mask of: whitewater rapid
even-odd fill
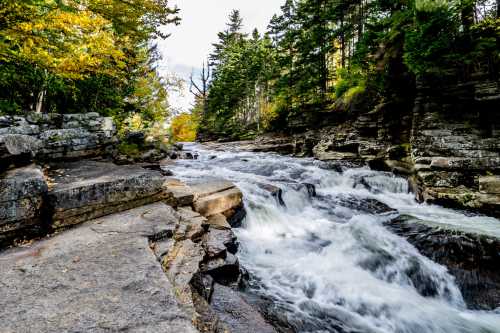
[[[250,291],[265,298],[271,304],[273,313],[291,325],[295,332],[432,333],[500,333],[500,311],[469,311],[453,278],[446,269],[423,256],[403,238],[395,235],[383,226],[384,222],[398,215],[410,215],[434,224],[500,237],[500,220],[482,216],[468,216],[460,212],[435,206],[418,204],[409,191],[407,181],[389,174],[365,169],[346,169],[341,172],[329,170],[319,161],[261,153],[213,151],[200,146],[189,145],[185,147],[200,153],[199,160],[180,161],[171,169],[177,177],[190,183],[212,178],[232,180],[243,191],[247,215],[242,228],[234,229],[241,245],[238,255],[242,264],[251,273]],[[363,204],[374,199],[398,211],[368,212]],[[269,190],[269,184],[283,190],[281,203]],[[311,184],[315,186],[317,196],[311,196]]]

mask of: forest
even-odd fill
[[[0,5],[0,114],[21,115],[33,111],[47,113],[82,113],[97,112],[102,115],[113,116],[118,124],[127,124],[138,129],[156,126],[169,116],[168,90],[178,82],[160,77],[156,68],[159,58],[156,41],[169,37],[163,30],[166,25],[179,24],[178,9],[169,5],[167,0],[1,0]]]
[[[286,0],[279,14],[273,17],[264,33],[255,30],[251,35],[243,33],[243,21],[238,10],[231,12],[226,30],[220,32],[204,72],[211,73],[210,78],[202,77],[203,87],[197,87],[197,105],[194,111],[200,119],[199,137],[206,139],[222,138],[243,139],[265,132],[287,132],[315,126],[314,119],[325,112],[349,111],[351,103],[361,104],[367,110],[386,100],[400,100],[402,107],[411,107],[418,79],[424,77],[442,77],[452,76],[462,83],[479,74],[498,79],[500,59],[500,1],[483,0]]]

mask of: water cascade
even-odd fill
[[[346,169],[341,172],[327,170],[321,162],[262,153],[211,151],[199,146],[188,146],[187,149],[194,149],[201,154],[197,161],[180,161],[172,169],[177,177],[190,182],[210,178],[224,178],[235,182],[244,193],[247,215],[242,228],[235,229],[241,246],[238,255],[241,262],[250,273],[249,292],[267,301],[269,313],[278,321],[286,323],[295,332],[424,333],[489,333],[500,332],[500,311],[469,311],[455,280],[444,267],[423,256],[408,242],[385,227],[383,223],[400,215],[408,215],[446,227],[477,232],[500,237],[500,220],[482,216],[470,216],[454,210],[417,203],[408,188],[407,181],[389,174],[365,169]]]

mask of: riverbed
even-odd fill
[[[500,238],[500,221],[491,217],[475,215],[431,205],[417,203],[404,178],[366,168],[348,168],[328,169],[326,164],[312,159],[287,157],[275,154],[212,150],[202,146],[188,144],[185,149],[195,151],[200,155],[197,160],[179,161],[172,168],[175,176],[190,183],[212,178],[233,180],[243,192],[247,215],[241,228],[235,229],[240,243],[239,260],[250,274],[248,293],[265,300],[267,316],[278,322],[285,323],[292,332],[441,333],[475,333],[500,332],[500,310],[476,311],[469,310],[454,278],[447,269],[424,256],[404,238],[393,234],[383,223],[402,215],[409,215],[430,224],[453,230],[468,232]]]

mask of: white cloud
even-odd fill
[[[173,35],[159,44],[163,57],[161,68],[177,74],[181,78],[188,80],[192,69],[196,70],[200,68],[203,62],[211,51],[211,44],[217,41],[217,33],[225,29],[228,16],[232,9],[239,9],[244,20],[244,27],[247,32],[251,32],[254,28],[258,28],[261,32],[266,30],[269,21],[273,14],[277,13],[284,0],[173,0],[169,5],[177,5],[181,10],[180,15],[182,19],[181,25],[176,27],[172,26],[166,27],[166,31]],[[183,96],[173,96],[171,103],[174,107],[186,110],[192,102],[192,98],[187,90]],[[189,89],[187,84],[185,90]]]

